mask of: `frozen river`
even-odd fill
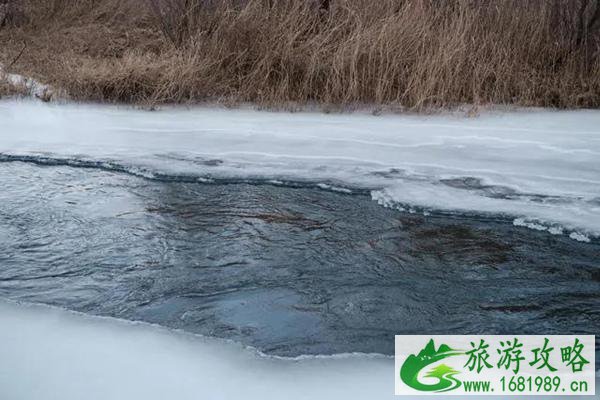
[[[599,334],[600,318],[600,113],[594,111],[562,112],[536,111],[485,115],[475,119],[444,117],[294,114],[201,108],[189,110],[178,108],[149,112],[109,106],[53,105],[6,100],[0,106],[0,298],[51,305],[87,314],[149,323],[251,346],[266,357],[233,345],[203,340],[196,351],[235,354],[261,373],[276,367],[305,377],[307,386],[322,387],[323,397],[366,398],[366,393],[392,393],[393,334],[417,333]],[[69,321],[63,333],[85,343],[82,331],[109,340],[113,332],[126,332],[132,326],[42,309],[5,304],[0,307],[0,324],[32,333],[19,339],[19,331],[5,332],[14,341],[39,340],[37,328],[52,330],[55,317]],[[136,327],[163,347],[175,346],[174,361],[188,347],[162,330],[150,334]],[[338,387],[361,369],[368,378],[363,390]],[[343,370],[347,375],[333,375],[330,387],[318,381],[321,368]],[[287,390],[290,377],[283,372],[269,376],[280,392]],[[0,350],[0,357],[15,357],[10,349]],[[26,393],[22,386],[11,385],[15,393]],[[125,337],[115,347],[129,346]],[[239,379],[264,379],[250,374]],[[214,379],[224,379],[226,367]],[[87,332],[97,326],[100,333]],[[351,357],[334,355],[360,353]]]

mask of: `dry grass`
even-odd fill
[[[12,85],[7,84],[6,82],[0,81],[0,98],[8,96],[14,96],[21,95],[25,94],[25,89],[15,87]]]
[[[153,0],[23,0],[24,20],[6,25],[0,31],[0,62],[9,63],[25,42],[28,48],[12,69],[66,89],[72,97],[89,100],[150,103],[214,101],[253,102],[271,106],[312,103],[344,105],[355,104],[384,104],[419,110],[465,104],[512,104],[530,106],[575,107],[600,107],[600,0],[344,0]]]

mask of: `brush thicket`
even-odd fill
[[[329,0],[82,0],[24,0],[25,19],[19,24],[7,25],[0,32],[0,40],[6,44],[0,55],[8,63],[24,41],[28,48],[13,68],[65,89],[75,98],[104,101],[149,102],[245,101],[274,106],[296,103],[394,105],[419,110],[468,104],[510,104],[530,106],[575,107],[600,107],[600,0]]]

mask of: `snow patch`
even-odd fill
[[[554,235],[562,235],[564,231],[563,227],[552,226],[548,226],[540,221],[534,221],[528,220],[524,218],[516,218],[513,222],[514,226],[524,227],[535,230],[542,231],[546,231]]]
[[[16,88],[24,91],[28,95],[36,98],[45,102],[55,100],[59,97],[66,98],[66,94],[62,91],[60,91],[49,85],[40,82],[30,77],[6,72],[2,64],[0,64],[0,80]]]
[[[346,188],[340,187],[335,186],[323,183],[320,183],[316,186],[324,190],[328,190],[341,193],[351,194],[352,190]]]
[[[569,236],[570,238],[578,241],[583,242],[589,243],[591,241],[589,237],[583,234],[576,232],[572,232]]]

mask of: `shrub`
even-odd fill
[[[0,37],[16,48],[19,40],[29,39],[30,46],[18,65],[23,71],[38,75],[40,79],[68,89],[72,96],[84,99],[146,102],[247,101],[270,105],[318,103],[344,105],[360,103],[396,105],[417,110],[460,105],[492,103],[560,107],[600,107],[600,0],[329,0],[26,0],[27,23],[18,31],[14,29]]]
[[[25,15],[23,11],[23,5],[22,1],[18,0],[0,0],[0,28],[7,26],[15,26],[19,25],[24,22]]]

